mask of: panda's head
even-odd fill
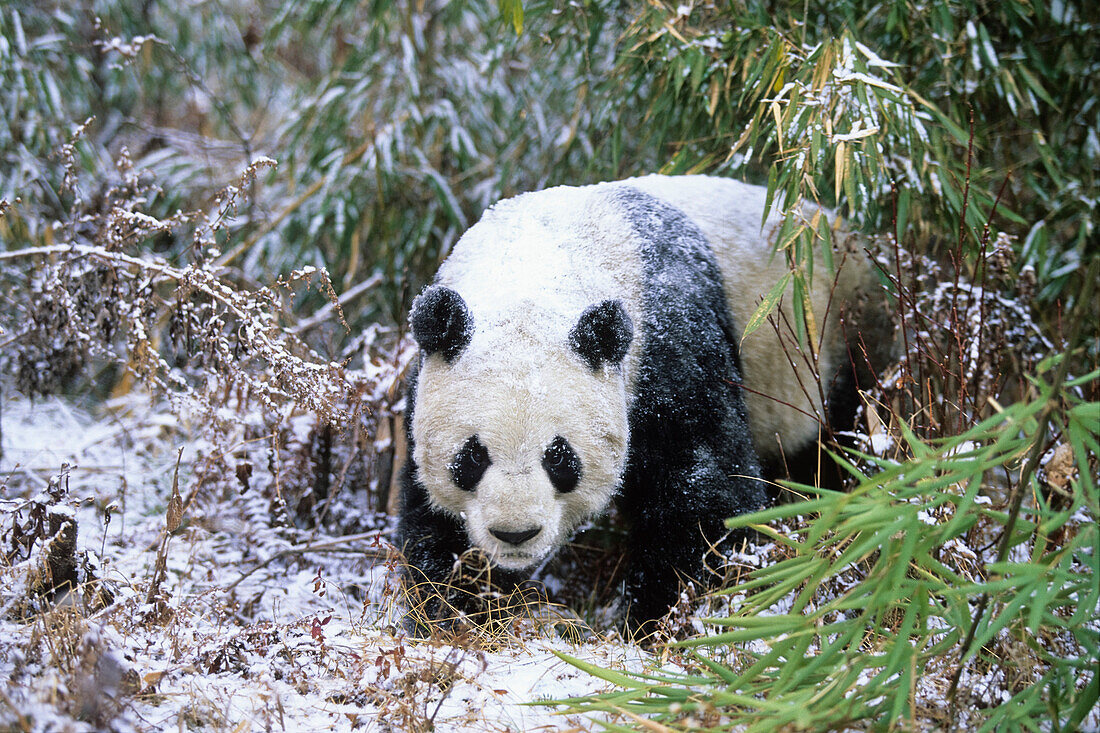
[[[620,300],[607,300],[590,305],[567,320],[526,303],[506,313],[488,313],[479,324],[459,293],[442,286],[431,286],[416,299],[410,317],[413,334],[421,349],[412,425],[415,465],[434,506],[460,518],[472,544],[482,549],[498,566],[516,570],[530,567],[556,551],[582,522],[605,509],[618,486],[625,464],[628,442],[626,388],[622,365],[633,336],[632,322]]]

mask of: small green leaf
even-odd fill
[[[524,19],[524,14],[522,0],[513,0],[513,6],[512,19],[514,28],[517,35],[522,35]]]
[[[785,291],[791,279],[791,273],[787,272],[764,297],[761,303],[745,325],[741,337],[741,343],[765,321],[774,310]]]
[[[1050,105],[1057,109],[1059,105],[1055,101],[1043,86],[1037,77],[1023,64],[1020,64],[1015,67],[1024,78],[1026,84],[1033,92]]]
[[[897,202],[896,228],[895,233],[899,242],[903,239],[908,223],[911,198],[911,193],[910,188],[906,185],[899,191]]]
[[[550,650],[553,654],[568,663],[589,674],[598,678],[627,689],[650,687],[647,684],[631,676],[612,670],[603,668],[567,654],[556,650]]]
[[[498,0],[497,4],[500,15],[502,19],[510,20],[517,36],[522,35],[524,15],[522,0]]]

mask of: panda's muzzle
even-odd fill
[[[518,546],[538,535],[542,528],[540,525],[526,530],[514,531],[510,531],[492,528],[489,531],[494,537],[503,542],[516,546]]]

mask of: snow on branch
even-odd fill
[[[89,378],[89,366],[115,363],[123,366],[122,382],[136,378],[154,391],[199,405],[204,413],[222,420],[232,413],[221,408],[252,399],[268,414],[284,414],[293,407],[309,411],[326,423],[343,424],[356,412],[354,396],[369,392],[368,377],[320,356],[298,336],[283,304],[287,294],[304,283],[323,292],[340,322],[347,330],[337,295],[324,268],[304,267],[264,287],[243,286],[234,271],[218,264],[217,241],[231,238],[230,226],[239,206],[246,199],[259,170],[277,165],[272,159],[260,157],[250,163],[235,182],[214,196],[214,211],[179,211],[163,219],[149,212],[149,204],[160,192],[132,163],[124,148],[116,162],[118,180],[103,193],[92,197],[82,191],[76,172],[74,146],[88,123],[83,124],[59,155],[66,169],[65,189],[73,196],[68,216],[50,229],[42,245],[0,252],[4,289],[0,296],[0,368],[16,375],[16,388],[28,395],[54,393]],[[151,249],[164,250],[164,242],[175,243],[168,251],[182,250],[191,261],[182,265]],[[0,217],[19,209],[5,202]]]

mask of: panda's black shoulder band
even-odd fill
[[[627,353],[633,336],[633,324],[621,301],[617,300],[606,300],[587,308],[582,314],[569,335],[569,343],[572,349],[582,357],[591,369],[598,369],[603,363],[616,364],[620,363]]]
[[[414,337],[423,352],[429,355],[439,353],[449,363],[459,356],[469,343],[473,333],[473,320],[464,300],[455,290],[442,286],[434,285],[425,289],[415,300],[410,312],[410,323]]]

